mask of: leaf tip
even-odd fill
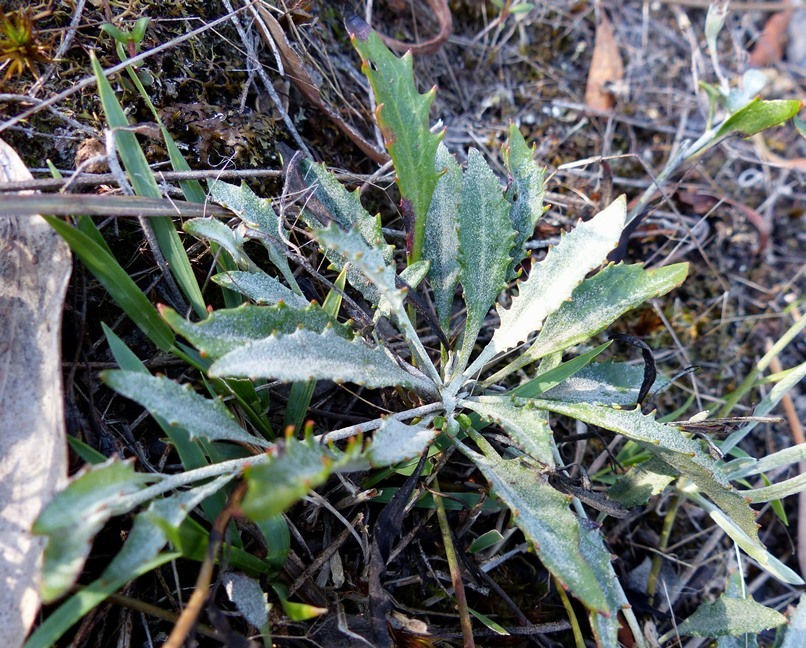
[[[363,20],[360,16],[351,9],[347,8],[344,13],[343,21],[348,33],[352,39],[356,38],[362,41],[366,41],[371,33],[371,26]]]

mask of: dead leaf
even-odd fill
[[[767,67],[779,62],[782,58],[787,35],[787,28],[794,12],[791,8],[774,14],[769,17],[749,57],[748,61],[749,67]]]
[[[3,585],[0,589],[0,616],[4,645],[14,648],[21,646],[39,608],[39,571],[44,540],[29,533],[33,522],[52,495],[66,483],[67,465],[61,367],[61,317],[64,297],[71,269],[69,247],[40,216],[8,216],[0,218],[0,458],[0,569]],[[31,175],[14,150],[0,139],[0,181],[31,180]]]
[[[612,93],[608,88],[608,84],[613,84],[621,80],[623,75],[623,65],[611,24],[604,11],[597,11],[597,22],[594,48],[585,91],[585,103],[587,107],[599,111],[609,111],[613,109],[615,101]]]
[[[389,48],[399,52],[411,51],[414,55],[433,55],[447,42],[452,32],[452,15],[447,0],[426,0],[436,18],[439,26],[438,34],[430,39],[417,43],[406,43],[385,35],[379,32],[380,37]]]

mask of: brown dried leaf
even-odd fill
[[[56,490],[66,483],[67,463],[63,404],[60,337],[62,306],[71,268],[70,252],[66,244],[40,216],[5,216],[0,218],[0,459],[0,572],[4,578],[0,591],[0,626],[3,630],[3,644],[15,648],[22,644],[39,607],[39,571],[45,539],[32,536],[30,530],[35,519]],[[0,182],[33,179],[28,170],[12,148],[0,139]]]
[[[773,65],[781,60],[787,36],[787,29],[793,13],[792,8],[774,14],[768,18],[761,35],[755,45],[748,60],[749,67],[765,67]]]
[[[614,106],[614,96],[607,88],[608,84],[612,84],[621,80],[623,75],[623,65],[611,24],[604,11],[598,12],[595,42],[585,93],[585,103],[589,108],[599,111],[610,111]]]

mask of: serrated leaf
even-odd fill
[[[622,315],[650,299],[661,296],[681,285],[687,276],[689,263],[679,263],[659,268],[646,270],[639,264],[626,264],[608,265],[592,277],[583,281],[573,292],[570,301],[565,302],[549,316],[529,353],[539,358],[583,342],[603,330]]]
[[[650,459],[638,465],[632,467],[624,474],[617,477],[616,481],[608,490],[608,497],[620,503],[626,508],[631,508],[645,504],[652,496],[660,494],[677,476],[666,464],[654,458]]]
[[[331,474],[338,469],[342,463],[350,463],[356,454],[357,446],[338,456],[333,454],[328,447],[320,444],[309,436],[300,441],[290,436],[267,462],[256,466],[247,467],[243,473],[248,485],[241,507],[245,514],[254,520],[264,520],[281,514],[294,503],[306,495],[308,491],[324,483]]]
[[[412,57],[410,51],[400,59],[389,51],[375,32],[358,15],[352,14],[345,21],[353,45],[361,57],[363,73],[368,77],[378,105],[377,118],[387,148],[393,161],[402,201],[401,210],[409,221],[407,231],[413,235],[409,252],[410,261],[417,261],[421,258],[427,213],[439,175],[434,165],[437,147],[444,134],[433,134],[429,127],[429,111],[435,95],[435,87],[425,94],[419,93],[414,82]]]
[[[330,224],[331,220],[338,224],[343,230],[357,230],[368,244],[381,250],[384,260],[388,263],[392,263],[393,246],[387,244],[383,235],[380,217],[370,215],[361,204],[359,188],[350,193],[323,164],[317,164],[307,159],[300,161],[301,179],[311,191],[306,198],[301,214],[311,229],[319,229]],[[329,220],[318,217],[318,213],[326,214]],[[317,209],[312,210],[312,204],[315,200]]]
[[[218,358],[233,350],[250,342],[268,337],[273,334],[290,334],[301,328],[320,333],[330,326],[336,334],[347,339],[353,339],[352,331],[326,312],[321,306],[312,303],[303,309],[294,308],[281,303],[273,306],[257,306],[246,304],[234,309],[221,309],[213,312],[208,318],[197,323],[190,322],[168,307],[161,307],[161,315],[173,330],[193,344],[205,357]]]
[[[88,467],[76,475],[66,489],[56,494],[34,523],[32,531],[36,534],[47,536],[42,573],[41,597],[43,601],[50,602],[64,594],[73,584],[81,572],[95,535],[112,516],[125,512],[117,506],[122,496],[139,491],[148,481],[154,481],[154,476],[135,472],[133,462],[113,458],[102,464]]]
[[[514,297],[510,309],[499,309],[501,322],[491,341],[465,374],[472,374],[496,354],[509,350],[527,339],[531,333],[540,329],[547,316],[554,312],[572,295],[573,291],[589,271],[599,265],[617,244],[626,219],[626,198],[622,196],[588,222],[580,222],[572,232],[563,236],[559,244],[550,250],[545,259],[536,266],[529,277],[518,284],[518,295]]]
[[[507,279],[512,279],[516,275],[515,268],[527,254],[525,244],[533,234],[536,225],[543,212],[545,169],[538,166],[533,157],[535,147],[529,147],[516,125],[512,122],[509,129],[509,141],[503,152],[504,161],[510,176],[510,183],[505,196],[507,201],[511,204],[510,217],[516,235],[511,255],[512,259],[507,272]]]
[[[548,355],[584,342],[605,329],[620,316],[650,299],[666,294],[684,281],[688,271],[688,263],[681,263],[659,268],[645,270],[640,264],[626,265],[608,265],[592,277],[584,280],[573,292],[569,301],[565,301],[555,312],[548,316],[539,334],[530,348],[498,374],[502,377]]]
[[[282,301],[295,308],[305,308],[310,302],[306,299],[285,286],[276,279],[262,271],[253,272],[241,271],[230,271],[217,274],[212,277],[213,281],[221,286],[240,293],[259,304],[275,304]]]
[[[439,434],[439,430],[415,425],[408,425],[391,418],[386,418],[373,436],[373,440],[367,454],[372,467],[383,467],[390,466],[419,457],[428,447]]]
[[[210,185],[210,195],[211,199],[225,206],[238,215],[246,225],[263,233],[266,236],[259,239],[266,249],[273,265],[278,269],[289,284],[296,287],[296,283],[290,268],[285,254],[286,248],[284,241],[287,237],[287,232],[281,221],[272,208],[270,200],[260,198],[244,183],[238,186],[217,180]]]
[[[506,286],[506,274],[510,261],[510,251],[515,236],[509,216],[509,205],[503,197],[501,186],[498,179],[476,149],[470,149],[467,166],[463,176],[461,201],[458,224],[460,281],[463,287],[464,298],[467,308],[467,317],[459,362],[460,369],[464,368],[484,319],[498,295]]]
[[[265,440],[250,434],[241,427],[220,399],[208,399],[193,391],[189,385],[183,386],[165,377],[146,375],[139,372],[119,371],[105,371],[101,375],[103,381],[112,389],[143,406],[153,415],[159,417],[171,425],[179,425],[189,433],[191,439],[199,437],[214,441],[230,441],[267,447],[272,445]]]
[[[571,417],[618,433],[633,441],[678,472],[692,481],[704,492],[741,528],[758,547],[764,549],[758,539],[755,515],[740,492],[733,488],[710,456],[703,451],[697,442],[684,436],[678,428],[660,423],[651,415],[642,414],[639,407],[633,410],[623,410],[583,403],[567,403],[538,399],[532,399],[535,407]]]
[[[586,545],[583,553],[579,519],[568,509],[570,498],[551,487],[544,476],[534,469],[526,466],[521,459],[503,460],[492,451],[485,456],[472,451],[462,444],[457,444],[458,448],[476,465],[491,485],[495,495],[513,512],[513,521],[535,547],[537,553],[543,563],[552,574],[590,609],[606,613],[615,613],[610,608],[602,584],[598,582],[596,571],[589,561],[589,555],[597,552]],[[605,553],[601,558],[609,561],[609,554]]]
[[[527,405],[513,403],[511,398],[507,396],[482,396],[475,400],[466,402],[467,407],[479,414],[483,420],[500,426],[526,454],[548,467],[553,467],[555,464],[552,452],[552,433],[545,416]]]
[[[434,296],[434,301],[442,330],[448,333],[451,319],[455,291],[459,278],[459,266],[458,262],[459,244],[457,226],[462,190],[462,171],[454,156],[450,153],[443,143],[439,143],[436,155],[435,169],[441,174],[435,188],[427,215],[424,238],[423,257],[430,261],[429,277]]]
[[[351,382],[369,387],[402,386],[433,394],[435,388],[432,382],[423,377],[412,374],[401,368],[379,347],[371,347],[357,337],[354,341],[347,341],[331,331],[318,334],[304,329],[289,335],[274,336],[248,344],[223,356],[210,367],[208,374],[214,377],[239,376],[254,378],[274,378],[285,381],[302,381],[324,379],[339,382]]]
[[[388,265],[380,248],[369,244],[358,231],[354,230],[345,231],[332,222],[327,228],[312,231],[312,235],[317,242],[328,249],[335,252],[345,259],[367,279],[389,303],[393,311],[400,311],[405,297],[404,291],[395,287],[395,270],[393,266]],[[360,285],[356,285],[348,269],[348,279],[360,290]],[[379,301],[376,296],[375,302]]]
[[[246,270],[257,268],[243,250],[243,238],[224,223],[214,218],[195,218],[185,222],[183,226],[184,231],[199,239],[218,244],[222,248],[230,254],[238,265],[238,266]]]
[[[715,601],[701,605],[691,616],[678,625],[677,631],[680,635],[689,636],[708,637],[733,636],[748,633],[756,633],[786,624],[786,618],[779,612],[755,602],[752,598],[740,599],[722,596]]]
[[[592,521],[585,519],[579,519],[580,533],[580,549],[587,562],[593,570],[605,596],[610,614],[604,614],[591,610],[589,614],[589,620],[595,636],[597,645],[603,648],[617,648],[621,645],[618,640],[618,632],[620,628],[619,616],[614,612],[628,605],[621,592],[618,577],[614,570],[611,555],[605,544],[599,525]]]

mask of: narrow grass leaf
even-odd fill
[[[174,335],[162,320],[151,302],[112,256],[91,238],[58,218],[45,216],[46,221],[67,241],[73,251],[107,290],[122,309],[143,332],[163,351],[168,351],[173,343]]]
[[[154,198],[162,198],[161,193],[151,170],[134,132],[129,130],[130,124],[107,79],[94,53],[91,51],[91,64],[97,81],[99,93],[109,128],[115,129],[115,143],[136,195]],[[203,318],[206,314],[206,309],[200,289],[183,246],[171,219],[166,217],[150,219],[160,248],[172,272],[183,292],[198,315]]]

